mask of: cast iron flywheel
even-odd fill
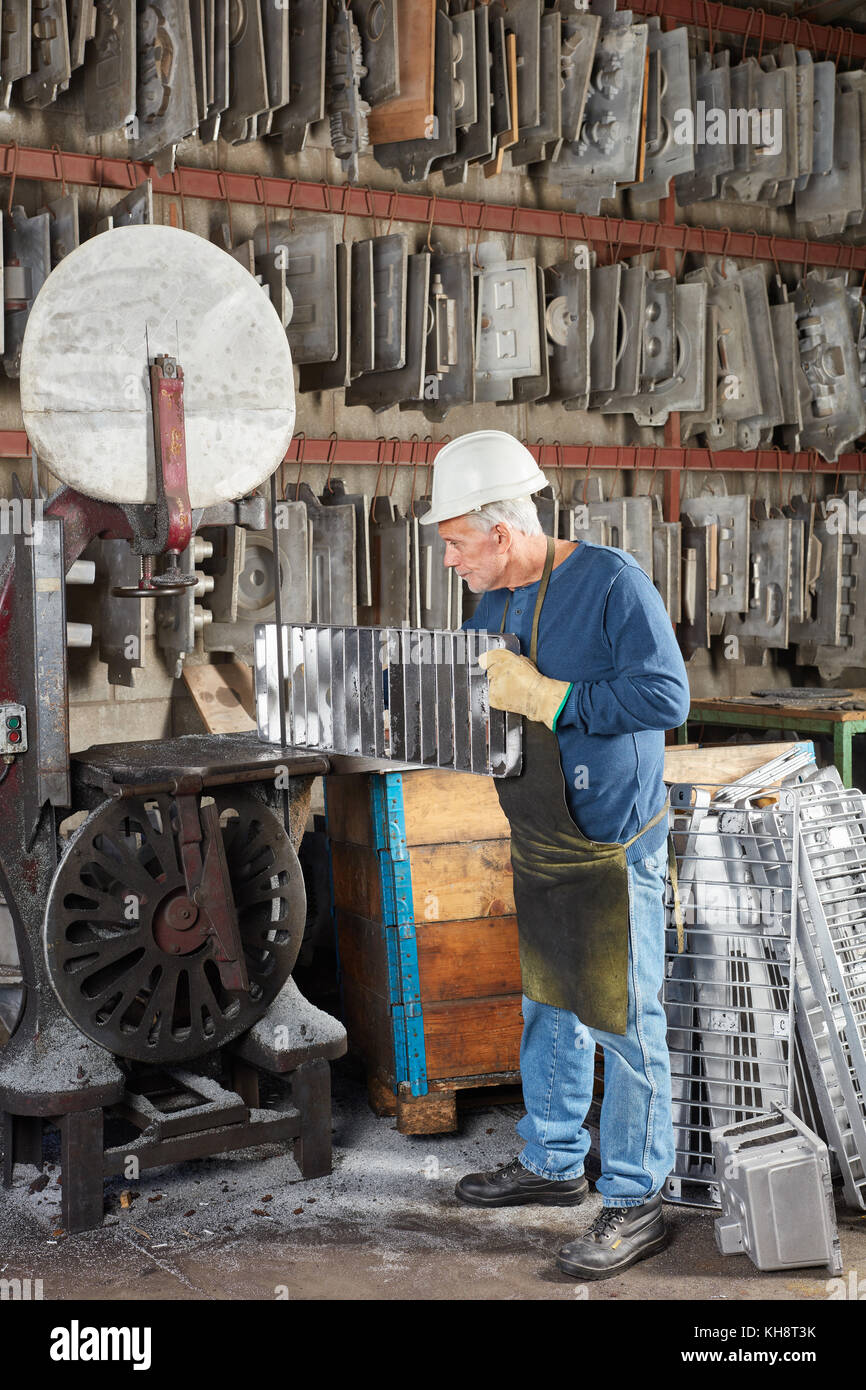
[[[91,814],[73,837],[55,875],[46,906],[43,945],[51,981],[65,1011],[83,1033],[120,1057],[166,1064],[202,1056],[243,1033],[262,1016],[292,971],[303,937],[306,898],[299,860],[279,818],[255,795],[224,786],[205,796],[148,795],[109,801]]]

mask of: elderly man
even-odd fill
[[[527,1114],[516,1127],[525,1147],[513,1161],[493,1172],[466,1175],[455,1191],[464,1203],[487,1207],[535,1203],[577,1206],[589,1192],[583,1164],[591,1141],[583,1123],[592,1098],[595,1043],[603,1047],[605,1083],[600,1128],[603,1210],[589,1230],[558,1252],[560,1269],[583,1280],[607,1278],[666,1247],[661,1188],[674,1162],[670,1073],[664,1012],[659,1000],[664,960],[664,895],[668,834],[663,769],[664,731],[681,723],[689,711],[689,690],[684,664],[661,598],[643,570],[622,549],[546,538],[531,497],[547,483],[528,450],[500,431],[480,431],[457,438],[440,450],[435,466],[431,510],[421,521],[439,526],[446,562],[482,599],[465,627],[517,634],[522,655],[496,649],[485,657],[491,706],[525,715],[523,772],[496,784],[509,823],[523,990],[522,1081]]]

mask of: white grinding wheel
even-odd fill
[[[157,501],[148,363],[159,353],[177,357],[183,371],[188,484],[191,505],[196,509],[245,496],[269,477],[284,456],[294,429],[295,404],[291,357],[285,330],[265,291],[241,264],[205,239],[175,228],[149,225],[117,228],[89,240],[65,257],[44,284],[29,315],[21,354],[20,387],[25,430],[36,453],[61,481],[92,498],[114,503],[137,504]]]

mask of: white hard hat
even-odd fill
[[[462,435],[446,444],[435,457],[431,510],[420,518],[421,524],[432,525],[478,510],[487,503],[516,499],[540,491],[548,485],[548,480],[538,468],[530,451],[510,434],[496,430],[481,430]]]

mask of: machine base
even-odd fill
[[[133,1072],[120,1100],[113,1105],[69,1112],[53,1118],[61,1133],[61,1225],[70,1234],[100,1226],[103,1218],[103,1182],[106,1177],[125,1175],[134,1181],[147,1169],[276,1142],[293,1142],[294,1157],[304,1179],[325,1176],[331,1171],[330,1067],[322,1057],[305,1061],[282,1077],[291,1086],[291,1103],[281,1110],[261,1109],[258,1104],[259,1073],[245,1062],[228,1060],[235,1068],[232,1091],[211,1078],[187,1071],[144,1068]],[[11,1188],[16,1161],[42,1169],[42,1118],[2,1112],[3,1184]],[[115,1121],[124,1121],[139,1132],[130,1141],[105,1145],[105,1132]]]

